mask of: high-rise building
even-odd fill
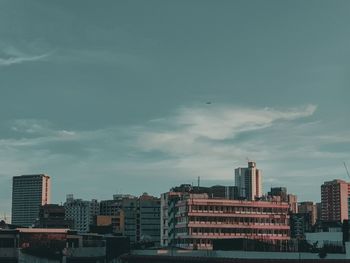
[[[241,199],[254,200],[262,196],[262,172],[261,170],[256,168],[256,163],[252,161],[248,161],[248,167],[246,168],[239,168],[235,169],[235,184],[238,188],[238,193]]]
[[[99,214],[100,207],[98,201],[94,199],[90,201],[86,201],[81,199],[74,199],[73,195],[67,195],[67,199],[64,204],[65,212],[65,218],[73,221],[73,230],[83,233],[89,231],[90,227],[94,222],[95,217]]]
[[[35,175],[27,175],[17,176],[13,177],[12,198],[12,224],[22,226],[32,226],[38,218],[39,214],[40,206],[50,203],[50,198],[51,192],[50,187],[50,177],[44,174],[37,174]]]
[[[321,187],[321,217],[322,221],[338,221],[342,222],[344,220],[348,219],[348,204],[349,192],[350,184],[342,180],[337,179],[332,181],[325,182]]]

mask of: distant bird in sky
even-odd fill
[[[209,101],[205,103],[208,105],[212,103]]]

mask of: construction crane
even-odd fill
[[[346,172],[349,178],[350,178],[350,176],[349,171],[345,162],[343,162]]]

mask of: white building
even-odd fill
[[[22,226],[32,226],[38,217],[39,215],[39,210],[41,205],[49,204],[51,195],[50,177],[44,174],[38,174],[34,175],[27,175],[17,176],[13,177],[12,200],[12,224]]]
[[[256,200],[254,199],[262,196],[262,171],[256,168],[256,163],[252,161],[248,161],[248,167],[246,168],[239,168],[235,169],[235,184],[238,188],[238,193],[240,197],[249,200]]]
[[[65,210],[65,215],[66,219],[73,220],[73,230],[76,230],[81,233],[88,232],[91,224],[93,224],[94,216],[99,215],[99,204],[97,200],[86,201],[81,199],[74,199],[72,195],[67,195],[67,199],[64,204]]]

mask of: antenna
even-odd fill
[[[350,176],[349,171],[345,162],[343,162],[346,172],[349,178],[350,178]]]
[[[198,190],[200,186],[200,176],[198,176]]]

